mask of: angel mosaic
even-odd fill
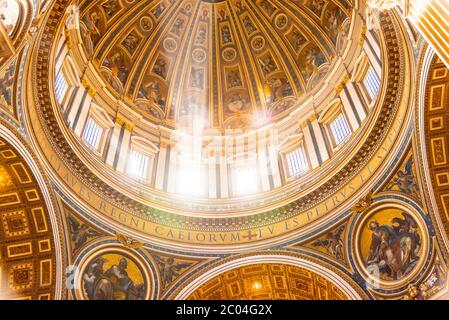
[[[131,54],[137,47],[139,43],[140,39],[138,35],[136,33],[132,32],[124,39],[123,44],[128,50]]]
[[[207,33],[205,28],[203,27],[201,27],[198,31],[196,39],[196,42],[199,44],[204,44],[206,40]]]
[[[74,250],[76,250],[81,247],[91,238],[100,236],[100,233],[96,231],[91,228],[86,224],[82,223],[72,216],[68,216],[68,220],[72,236],[71,239],[74,245]]]
[[[101,36],[100,26],[101,18],[98,13],[94,11],[95,12],[87,13],[83,20],[86,26],[88,35],[92,40],[95,43]]]
[[[12,105],[12,94],[14,79],[15,63],[12,63],[6,70],[2,77],[1,75],[0,78],[0,105],[4,105],[6,107],[11,107]]]
[[[265,76],[277,70],[277,66],[271,55],[267,55],[267,56],[259,58],[259,63],[263,72]]]
[[[165,11],[166,7],[163,3],[159,5],[152,11],[152,12],[156,19],[158,19],[162,14]]]
[[[104,61],[104,66],[108,67],[111,71],[113,75],[119,79],[123,83],[125,83],[126,79],[128,76],[129,70],[128,66],[129,62],[127,58],[122,50],[114,50]]]
[[[237,113],[243,111],[246,107],[249,101],[245,98],[239,93],[235,93],[231,95],[228,101],[228,109],[230,112]]]
[[[338,33],[342,31],[341,25],[346,18],[346,14],[341,10],[337,7],[326,12],[324,23],[331,37],[334,39],[337,37]]]
[[[342,238],[345,228],[344,224],[337,229],[328,233],[322,238],[316,241],[312,245],[315,247],[320,247],[325,249],[330,255],[339,260],[344,259],[344,243]]]
[[[109,19],[115,15],[120,9],[120,7],[116,0],[109,0],[102,4],[102,6],[104,11],[108,19]]]
[[[399,191],[408,195],[417,196],[419,195],[419,190],[417,185],[415,181],[413,170],[413,157],[410,157],[405,164],[403,169],[398,171],[396,175],[387,186],[387,189],[391,190],[398,189]]]
[[[276,11],[276,9],[270,2],[266,0],[262,0],[259,4],[264,11],[270,16]]]
[[[184,27],[184,20],[178,18],[175,22],[171,30],[171,32],[172,32],[178,36],[180,36],[181,32]]]
[[[243,83],[241,78],[240,73],[238,70],[231,70],[227,73],[226,77],[229,89],[230,88],[241,87]]]
[[[320,66],[326,62],[326,58],[325,58],[323,53],[316,47],[313,46],[303,50],[304,54],[300,58],[300,64],[302,64],[302,68],[301,70],[303,75],[306,80],[309,80],[312,75],[316,74]]]
[[[150,101],[151,103],[156,104],[162,108],[164,108],[166,103],[166,99],[165,98],[162,94],[161,88],[158,82],[156,81],[151,80],[147,83],[143,84],[140,90],[140,95]]]
[[[232,42],[232,38],[230,28],[227,26],[225,26],[221,28],[221,32],[222,40],[223,44],[227,44]]]
[[[248,16],[246,16],[243,19],[244,26],[248,35],[250,35],[254,32],[257,31],[256,27],[254,25],[251,20]]]
[[[269,86],[270,90],[270,96],[271,102],[276,102],[284,98],[285,97],[294,95],[293,94],[293,90],[290,84],[287,79],[279,77],[273,77],[267,81],[267,85]]]
[[[158,75],[162,77],[164,79],[166,79],[168,70],[168,64],[166,60],[164,58],[160,57],[156,60],[156,61],[153,67],[153,72]]]
[[[317,16],[321,16],[321,14],[323,10],[326,3],[326,1],[324,0],[311,0],[308,4],[309,9],[314,12]]]
[[[204,69],[202,69],[192,68],[191,73],[191,87],[201,89],[205,88],[204,87]]]
[[[164,285],[166,285],[170,283],[179,276],[182,270],[191,266],[193,264],[188,262],[177,261],[171,257],[165,258],[157,256],[153,256],[156,262],[159,267],[160,272]]]

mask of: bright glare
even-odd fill
[[[15,26],[17,22],[19,15],[20,11],[18,2],[15,0],[0,0],[0,19],[6,28],[9,34],[10,33],[11,33]]]
[[[410,12],[409,17],[412,21],[416,23],[419,19],[423,13],[425,11],[426,11],[430,3],[430,1],[428,0],[422,0],[418,1],[414,1],[410,3]]]
[[[269,124],[270,119],[266,114],[261,112],[258,112],[254,115],[253,120],[253,125],[256,127],[260,127],[266,125],[268,122]]]
[[[177,184],[177,191],[179,194],[191,196],[200,196],[204,195],[205,189],[204,174],[200,168],[190,167],[183,167],[178,170],[176,182]]]
[[[149,160],[148,156],[142,153],[135,150],[132,150],[130,157],[128,169],[128,173],[135,178],[144,179],[147,177],[148,171]]]
[[[254,282],[252,286],[254,288],[252,289],[258,290],[262,288],[262,284],[259,282]]]
[[[256,166],[247,166],[243,167],[238,167],[234,169],[234,190],[237,195],[246,195],[253,194],[257,192],[257,179]]]

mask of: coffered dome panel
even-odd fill
[[[353,8],[350,0],[303,0],[289,1],[269,0],[175,1],[169,0],[147,1],[99,1],[86,1],[81,4],[80,23],[85,50],[113,95],[118,99],[123,100],[146,119],[154,123],[176,128],[191,125],[193,119],[206,128],[247,129],[281,119],[303,102],[324,84],[324,78],[331,72],[334,60],[346,49],[346,39],[350,30]]]
[[[447,126],[449,111],[449,71],[443,48],[449,26],[437,9],[449,4],[449,0],[410,1],[337,0],[0,0],[0,299],[136,300],[153,299],[313,300],[392,299],[418,300],[448,298],[449,172]],[[214,313],[184,304],[177,314]],[[254,313],[254,308],[238,308],[227,308],[228,314]]]
[[[54,37],[42,42],[36,51],[44,57],[49,51],[51,59],[32,64],[48,83],[34,87],[43,98],[33,102],[47,107],[30,109],[30,119],[43,119],[32,123],[33,129],[43,132],[36,143],[43,143],[48,132],[52,147],[44,149],[61,178],[61,189],[76,188],[75,194],[88,203],[89,213],[96,217],[107,215],[115,226],[124,225],[133,237],[147,236],[170,243],[192,242],[197,246],[206,246],[208,241],[227,249],[228,241],[238,245],[253,242],[258,246],[273,238],[284,239],[303,227],[310,234],[326,219],[337,218],[343,211],[344,199],[366,192],[371,177],[380,174],[395,153],[389,152],[402,137],[402,123],[406,112],[402,85],[404,80],[399,70],[402,49],[397,40],[394,21],[390,15],[383,15],[379,29],[371,29],[366,22],[369,17],[360,1],[354,2],[354,9],[339,2],[233,1],[209,2],[202,1],[142,2],[116,1],[83,2],[76,6],[54,7],[55,17],[48,17],[48,24],[59,25],[53,31]],[[281,94],[279,100],[269,98],[273,91],[266,81],[289,84],[292,94]],[[342,12],[334,37],[327,22],[331,14],[325,12]],[[286,101],[292,105],[274,116],[268,112]],[[226,128],[241,128],[250,129],[240,134],[228,134]],[[315,47],[313,59],[309,60],[302,53],[311,46]],[[163,115],[159,119],[144,111],[152,109]],[[248,97],[245,103],[238,99],[231,99],[231,94]],[[62,161],[59,165],[51,152],[56,152]],[[170,228],[179,228],[179,240]],[[224,229],[228,232],[220,236],[214,232]],[[302,34],[305,40],[293,47]],[[187,130],[193,123],[193,135]],[[64,172],[74,172],[72,179]],[[161,98],[161,92],[168,94],[166,99]],[[145,86],[147,79],[154,82]]]

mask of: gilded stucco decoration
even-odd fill
[[[354,252],[358,266],[365,279],[375,289],[393,289],[402,287],[407,284],[422,270],[422,266],[427,263],[431,241],[423,212],[417,205],[404,199],[400,201],[379,198],[368,210],[355,218],[354,243]]]
[[[347,300],[346,295],[330,281],[310,271],[298,267],[278,264],[271,264],[257,265],[257,264],[239,268],[225,272],[219,276],[210,280],[191,295],[188,299],[195,300]]]
[[[425,86],[423,128],[412,120],[419,43],[407,40],[407,27],[397,10],[380,11],[374,16],[367,16],[365,1],[351,0],[152,0],[106,0],[84,1],[55,0],[33,9],[27,1],[0,0],[0,9],[17,3],[24,14],[9,19],[0,41],[8,44],[7,53],[0,52],[0,133],[19,136],[17,145],[0,135],[0,298],[98,300],[197,299],[395,299],[416,300],[437,298],[447,287],[447,256],[444,232],[449,231],[449,203],[448,144],[446,135],[449,71],[437,56],[430,63]],[[272,160],[261,171],[277,166],[277,175],[270,171],[263,190],[253,195],[226,194],[223,179],[232,180],[231,166],[242,159],[228,156],[220,147],[232,138],[232,149],[249,149],[251,135],[261,137],[274,126],[284,134],[276,146],[265,150],[260,140],[253,148]],[[211,173],[206,182],[219,188],[210,198],[188,197],[170,192],[169,181],[178,182],[172,171],[159,172],[172,167],[173,151],[182,142],[170,140],[170,133],[188,134],[192,126],[198,130],[198,144],[205,150],[199,162]],[[145,149],[155,167],[147,179],[133,179],[125,169],[131,159],[119,154]],[[310,170],[290,177],[282,160],[295,144],[303,144]],[[80,118],[97,119],[105,133],[101,138],[102,147],[95,149],[84,143],[87,124]],[[338,146],[329,124],[339,112],[347,118],[351,134]],[[370,97],[365,80],[370,72],[379,72],[378,95]],[[420,146],[415,129],[425,131],[425,149]],[[24,157],[16,145],[35,150],[35,155]],[[210,161],[221,157],[230,163],[211,165]],[[378,44],[366,55],[367,45]],[[235,136],[226,130],[241,129]],[[128,138],[129,146],[118,148]],[[58,96],[64,87],[69,94]],[[375,59],[378,67],[368,68]],[[189,181],[193,186],[199,175]]]
[[[26,161],[16,149],[4,139],[0,139],[0,299],[54,299],[56,295],[56,288],[57,276],[56,269],[57,259],[53,235],[54,231],[43,193],[36,179]]]
[[[78,299],[93,300],[142,300],[150,298],[154,289],[154,282],[151,271],[148,267],[148,263],[144,259],[138,252],[126,249],[116,246],[104,246],[103,248],[87,251],[82,254],[78,267],[77,275],[74,279],[75,283],[75,295]]]
[[[430,65],[429,71],[426,82],[424,102],[424,127],[421,129],[425,132],[426,156],[433,190],[432,192],[435,197],[439,214],[443,222],[446,233],[449,229],[449,208],[448,203],[449,196],[447,191],[449,184],[449,176],[447,172],[448,164],[447,160],[448,148],[446,133],[446,115],[448,111],[449,91],[449,70],[439,58],[435,56]]]
[[[353,5],[350,1],[243,1],[239,0],[215,1],[154,1],[142,3],[137,1],[113,1],[85,1],[80,4],[80,28],[87,54],[116,97],[125,97],[145,119],[173,127],[188,125],[192,118],[201,118],[205,127],[233,129],[253,127],[256,119],[262,117],[272,121],[283,117],[320,84],[331,70],[330,66],[334,58],[345,50],[345,38],[350,28]]]

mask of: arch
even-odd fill
[[[333,284],[345,294],[348,299],[355,300],[359,300],[367,298],[359,286],[354,283],[349,283],[349,278],[344,277],[341,273],[330,269],[322,263],[319,264],[315,262],[300,256],[292,254],[272,253],[261,253],[261,254],[238,258],[218,265],[199,275],[196,275],[194,280],[184,286],[182,290],[176,295],[175,300],[182,300],[187,298],[205,283],[227,271],[241,267],[259,264],[280,264],[294,266],[308,270],[320,276]]]
[[[108,114],[105,110],[94,103],[91,104],[90,116],[96,120],[105,128],[109,129],[113,127],[114,127],[115,123],[113,122]]]
[[[343,108],[342,103],[340,98],[335,98],[337,99],[332,100],[324,109],[318,119],[318,121],[324,125],[328,124],[329,121],[339,112],[343,110]]]
[[[420,146],[419,159],[421,164],[418,169],[422,172],[422,181],[426,195],[429,200],[429,208],[439,232],[437,233],[445,249],[445,254],[449,253],[449,235],[447,225],[443,216],[444,212],[441,198],[438,198],[436,192],[438,188],[436,175],[432,174],[432,151],[429,133],[430,123],[426,123],[431,120],[428,115],[429,81],[430,72],[437,56],[433,49],[428,45],[422,50],[419,69],[420,77],[417,84],[418,91],[416,98],[415,117],[417,125],[417,129],[415,135],[417,139],[416,144]],[[443,165],[442,169],[446,168]]]
[[[131,136],[131,145],[137,147],[143,151],[153,155],[157,154],[159,152],[159,148],[154,143],[147,139],[136,135]]]
[[[9,129],[8,125],[0,121],[0,137],[13,152],[17,152],[18,159],[23,162],[18,162],[20,167],[25,168],[23,174],[29,177],[30,184],[26,180],[24,183],[30,190],[23,191],[25,195],[23,202],[25,199],[38,209],[41,208],[33,202],[43,203],[41,212],[37,214],[42,214],[42,225],[48,228],[48,232],[42,231],[44,235],[47,234],[52,238],[54,250],[51,250],[51,244],[39,238],[36,242],[38,252],[33,252],[34,257],[38,254],[44,253],[52,251],[52,256],[55,262],[51,268],[55,269],[55,277],[51,281],[51,285],[54,289],[54,295],[48,296],[44,294],[39,295],[38,299],[45,299],[49,298],[57,300],[64,299],[65,293],[64,286],[66,259],[66,252],[65,243],[62,237],[62,221],[55,201],[54,196],[48,187],[49,183],[46,176],[42,174],[43,170],[33,154],[29,150],[25,143]],[[36,216],[31,209],[33,218],[35,225],[38,234],[40,229],[37,227]],[[48,251],[40,245],[44,246],[49,245]],[[34,185],[38,185],[36,189],[29,187]],[[28,167],[31,171],[31,174],[27,174]],[[7,207],[2,207],[4,213]],[[50,221],[46,222],[47,216]],[[42,195],[43,199],[38,199]],[[34,262],[33,268],[36,267]],[[33,232],[30,236],[34,236]],[[42,278],[40,282],[42,285]],[[41,260],[40,263],[45,260]]]

